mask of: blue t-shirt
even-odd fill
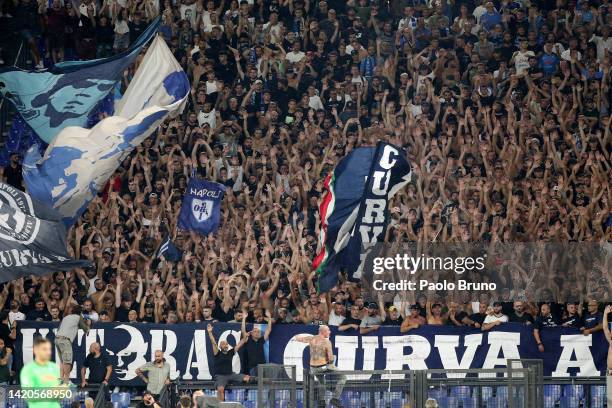
[[[597,312],[593,314],[589,314],[585,315],[584,320],[584,328],[589,329],[593,328],[599,324],[602,323],[603,316],[601,312]]]
[[[488,31],[490,31],[496,24],[500,24],[502,20],[502,17],[500,13],[494,10],[492,13],[485,12],[481,17],[480,19],[480,23],[482,27],[483,27]]]
[[[544,74],[548,76],[553,75],[556,71],[558,67],[559,62],[559,58],[554,54],[548,54],[544,53],[540,58],[540,67],[544,73]]]

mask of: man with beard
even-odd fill
[[[208,335],[212,345],[214,356],[214,362],[215,382],[217,390],[217,397],[219,401],[224,401],[225,395],[225,388],[228,383],[233,382],[247,382],[251,381],[255,378],[248,375],[238,374],[233,373],[232,362],[234,356],[246,343],[248,337],[244,337],[233,349],[230,349],[228,342],[224,340],[220,341],[218,346],[213,334],[213,326],[209,324],[207,326]]]
[[[264,346],[272,330],[272,318],[269,312],[266,309],[267,325],[266,331],[262,337],[260,326],[254,325],[252,330],[249,332],[246,331],[246,322],[247,314],[243,315],[241,330],[243,339],[246,339],[246,349],[247,371],[250,375],[256,375],[258,365],[266,363],[264,348]]]
[[[318,384],[324,384],[326,375],[332,374],[336,379],[336,384],[331,401],[331,405],[338,408],[342,408],[340,397],[346,381],[346,376],[342,374],[333,374],[337,369],[333,362],[334,358],[331,341],[329,340],[330,332],[329,326],[324,325],[320,325],[318,335],[302,335],[295,338],[296,341],[308,344],[310,347],[310,372],[314,374],[319,379]],[[316,391],[319,399],[319,406],[325,406],[323,399],[325,392],[322,388]]]
[[[100,343],[95,342],[90,345],[90,351],[85,360],[81,369],[81,387],[94,384],[103,384],[107,387],[112,373],[112,365],[109,360],[106,353],[101,348]],[[95,399],[97,394],[90,391],[90,397]],[[89,368],[89,376],[86,378],[87,370]]]
[[[164,385],[170,384],[170,365],[164,360],[164,353],[160,350],[156,350],[154,356],[154,362],[149,362],[136,369],[136,373],[147,385],[147,390],[157,399]],[[145,377],[144,372],[148,372]]]

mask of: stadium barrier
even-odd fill
[[[343,387],[340,400],[344,408],[422,408],[428,398],[435,398],[441,408],[606,408],[606,377],[543,377],[541,360],[508,360],[508,368],[487,369],[443,370],[438,369],[393,371],[387,370],[352,371],[337,371],[323,374],[304,371],[304,382],[294,381],[296,370],[294,366],[287,366],[266,364],[258,368],[258,384],[231,384],[226,389],[226,401],[239,403],[246,408],[313,408],[328,407],[339,378],[343,375],[346,382]],[[213,398],[216,394],[213,381],[178,382],[173,400],[177,402],[180,395],[202,390]],[[326,405],[319,404],[322,399]]]
[[[257,408],[275,408],[284,401],[288,400],[293,408],[297,408],[297,375],[296,366],[281,365],[277,364],[260,364],[257,368]]]

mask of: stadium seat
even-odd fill
[[[428,392],[428,398],[440,399],[447,396],[447,394],[446,389],[430,389]]]
[[[459,398],[463,399],[464,398],[469,398],[471,395],[471,388],[468,386],[455,386],[450,388],[450,395]]]
[[[544,385],[543,390],[543,395],[546,397],[553,397],[555,402],[558,401],[562,394],[562,390],[561,385]]]
[[[572,396],[563,396],[559,401],[559,408],[576,408],[580,407],[581,400],[579,398]]]
[[[252,400],[246,400],[248,401],[244,401],[243,404],[244,408],[256,408],[256,402]]]
[[[601,397],[605,398],[607,394],[606,387],[607,386],[591,386],[590,392],[591,397],[595,398],[596,397]]]
[[[491,387],[482,387],[480,391],[482,396],[483,401],[486,401],[490,399],[493,395],[493,388]]]
[[[112,401],[114,407],[117,408],[129,408],[131,399],[130,393],[128,392],[121,392],[119,393],[112,393],[111,396],[111,403]]]
[[[571,385],[569,384],[564,386],[564,389],[563,396],[568,397],[575,397],[579,399],[583,399],[584,397],[584,387],[581,385]]]
[[[508,387],[506,386],[500,386],[496,387],[496,393],[495,395],[499,397],[504,397],[502,398],[508,399]]]
[[[395,398],[391,400],[391,408],[402,408],[403,406],[403,400],[398,398]]]
[[[553,396],[549,395],[544,395],[544,408],[553,408],[555,407],[558,400],[558,399]]]
[[[243,389],[236,389],[232,391],[235,397],[235,401],[244,401],[245,399],[245,390]]]
[[[605,385],[592,385],[591,388],[591,408],[604,408],[606,403],[607,394]],[[611,406],[607,408],[612,408]]]
[[[252,401],[257,401],[257,390],[248,390],[247,393],[247,400]]]
[[[499,397],[491,397],[487,400],[486,407],[487,408],[507,408],[507,399],[502,397],[497,396]]]
[[[461,407],[464,408],[478,408],[479,404],[478,398],[476,397],[465,397],[461,398]]]
[[[455,408],[459,408],[459,400],[455,397],[447,397],[445,396],[438,399],[437,399],[439,407]]]

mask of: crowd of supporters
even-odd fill
[[[412,182],[393,199],[386,240],[397,242],[603,242],[611,240],[612,226],[610,180],[612,176],[610,120],[612,39],[612,3],[606,0],[455,0],[239,0],[103,0],[0,0],[0,24],[9,24],[30,48],[33,65],[40,69],[67,58],[98,59],[126,49],[156,16],[161,15],[161,33],[192,81],[188,107],[180,118],[169,120],[126,159],[68,236],[72,256],[92,260],[93,267],[5,283],[0,300],[6,310],[0,335],[9,345],[20,319],[58,321],[71,303],[82,304],[84,316],[94,321],[165,322],[267,322],[269,314],[275,323],[329,324],[366,333],[383,324],[400,325],[404,332],[423,324],[471,325],[486,330],[506,320],[532,323],[538,328],[560,325],[577,327],[587,334],[601,326],[601,305],[581,298],[585,306],[512,302],[501,291],[479,302],[452,303],[444,293],[391,304],[365,297],[363,288],[341,276],[337,288],[325,295],[316,294],[316,273],[311,270],[311,261],[319,247],[319,207],[325,175],[352,149],[384,139],[406,149],[412,168]],[[187,180],[195,176],[227,185],[219,232],[206,237],[176,229],[177,219]],[[155,255],[158,247],[167,234],[184,254],[178,263]],[[594,273],[603,291],[597,300],[606,300],[611,286],[609,256]],[[19,154],[2,171],[5,182],[23,188]],[[125,90],[138,64],[123,73]],[[561,294],[560,283],[550,282],[552,292]]]

